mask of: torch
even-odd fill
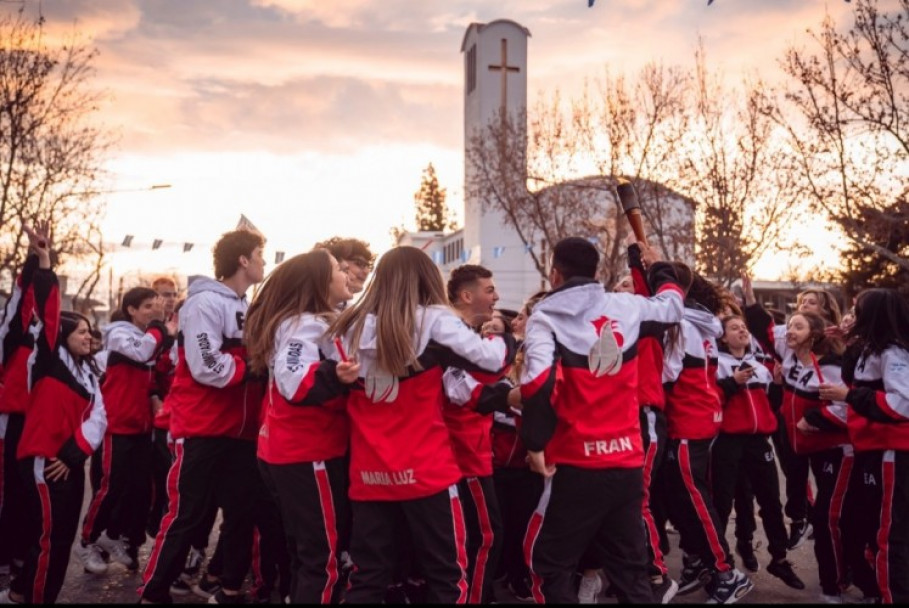
[[[620,201],[627,219],[636,238],[640,242],[647,245],[647,241],[640,207],[635,190],[631,182],[621,178],[616,189]]]

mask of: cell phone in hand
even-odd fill
[[[739,367],[739,371],[745,371],[753,368],[752,367],[746,360],[744,363],[743,361]]]

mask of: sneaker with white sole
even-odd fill
[[[706,583],[710,576],[710,571],[704,564],[700,558],[695,556],[683,555],[683,566],[678,584],[679,588],[677,594],[682,595],[690,593],[700,588]]]
[[[661,583],[651,583],[651,587],[653,596],[653,601],[660,604],[669,604],[678,592],[679,588],[678,583],[667,575],[663,575]]]
[[[736,602],[743,597],[753,589],[753,583],[747,575],[736,569],[728,571],[715,573],[715,579],[711,585],[710,596],[705,603],[709,604],[731,604]]]
[[[598,595],[602,591],[603,585],[601,577],[597,574],[593,576],[582,576],[578,592],[578,604],[596,604]]]
[[[794,550],[801,546],[813,533],[813,525],[806,520],[798,520],[792,522],[790,526],[790,533],[788,550]]]
[[[8,604],[17,605],[25,602],[14,600],[11,596],[11,592],[9,588],[0,591],[0,604]]]
[[[185,574],[181,574],[170,586],[170,593],[174,596],[184,597],[189,595],[192,591],[191,579],[185,576]]]
[[[94,574],[105,574],[108,570],[108,565],[103,558],[101,554],[101,549],[95,544],[83,544],[80,540],[74,543],[73,552],[83,565],[85,571]]]
[[[200,579],[192,588],[193,593],[198,596],[205,599],[209,599],[221,590],[221,584],[219,579],[209,579],[208,575],[203,575]]]
[[[136,569],[137,565],[136,561],[130,554],[126,542],[120,539],[111,539],[105,531],[96,540],[96,545],[109,554],[111,559],[125,566],[129,569]]]

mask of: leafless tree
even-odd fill
[[[97,198],[102,176],[102,161],[111,144],[110,135],[90,122],[98,109],[103,96],[90,86],[96,50],[79,42],[76,32],[63,46],[51,47],[43,37],[43,17],[32,21],[23,10],[0,16],[0,273],[14,274],[23,261],[25,253],[22,224],[48,220],[59,264],[69,258],[102,255],[91,239],[99,236],[99,221],[102,210]]]
[[[892,13],[881,12],[877,0],[857,0],[853,9],[854,21],[847,31],[841,32],[829,16],[821,23],[819,31],[808,31],[813,48],[790,47],[782,60],[782,67],[790,77],[782,107],[771,108],[771,116],[786,129],[804,195],[816,211],[823,213],[839,226],[854,248],[853,262],[863,256],[879,256],[904,275],[909,271],[909,242],[891,237],[909,222],[905,200],[909,191],[906,169],[909,158],[909,0],[900,0]]]

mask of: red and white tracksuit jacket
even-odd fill
[[[228,437],[255,440],[259,430],[259,414],[262,397],[261,383],[246,380],[245,348],[242,344],[243,328],[248,304],[245,295],[241,297],[220,282],[210,279],[199,279],[190,284],[189,293],[179,315],[178,361],[169,401],[171,410],[170,433],[176,439],[191,437]]]
[[[753,352],[749,351],[740,359],[725,350],[721,350],[718,359],[717,379],[723,401],[723,418],[720,431],[729,434],[756,434],[767,435],[773,433],[777,428],[777,420],[771,408],[767,393],[768,386],[772,381],[772,375],[769,369],[757,358]],[[746,362],[756,371],[744,386],[738,384],[732,375]]]
[[[703,309],[686,308],[679,329],[678,343],[667,345],[665,353],[663,379],[666,390],[667,405],[666,409],[668,433],[670,439],[700,440],[713,438],[718,434],[723,418],[722,401],[716,379],[718,361],[717,338],[723,335],[722,324],[713,313]]]
[[[24,414],[29,401],[28,372],[28,359],[34,347],[34,336],[30,329],[34,321],[35,298],[33,288],[33,280],[38,264],[37,255],[30,255],[16,280],[13,291],[5,306],[3,320],[0,326],[0,417],[4,414]],[[4,435],[0,431],[0,439]]]
[[[606,293],[602,285],[592,279],[571,279],[545,297],[536,305],[527,325],[524,345],[525,365],[521,380],[521,394],[524,405],[521,435],[528,450],[537,451],[545,449],[547,462],[593,469],[643,467],[643,452],[639,417],[637,347],[641,323],[649,321],[671,324],[679,321],[683,307],[682,294],[670,265],[659,263],[652,267],[651,274],[655,279],[656,294],[652,299],[625,293]]]
[[[361,380],[351,389],[347,403],[351,432],[350,499],[365,501],[378,500],[397,501],[426,497],[442,491],[461,479],[462,474],[453,454],[449,432],[441,414],[445,398],[442,380],[443,371],[449,367],[475,367],[490,372],[499,372],[508,364],[513,353],[513,339],[509,336],[480,337],[446,306],[418,307],[415,315],[418,334],[414,349],[422,369],[401,377],[392,376],[377,366],[377,338],[374,315],[367,316],[359,344],[347,347],[347,352],[356,353],[361,366]]]
[[[104,402],[97,378],[87,362],[74,360],[60,338],[60,298],[57,278],[52,270],[37,269],[34,278],[35,308],[38,319],[35,350],[30,361],[31,399],[17,453],[18,460],[30,457],[58,458],[70,467],[80,467],[101,443],[107,424]]]
[[[909,350],[895,346],[889,346],[880,354],[866,353],[861,356],[856,365],[851,388],[846,399],[848,406],[847,421],[849,437],[856,451],[883,450],[894,450],[909,451]]]
[[[335,370],[340,355],[326,335],[328,324],[323,317],[307,313],[284,320],[276,331],[274,352],[270,365],[270,378],[262,406],[266,415],[258,437],[258,458],[270,464],[284,464],[325,461],[340,457],[347,453],[350,434],[348,418],[345,410],[347,387],[338,380]]]
[[[107,365],[102,386],[108,417],[108,434],[138,434],[150,432],[152,427],[152,413],[149,396],[154,389],[154,368],[156,357],[174,341],[167,333],[165,326],[159,321],[153,321],[144,332],[130,322],[120,321],[112,324],[106,330],[105,341],[108,352]]]

